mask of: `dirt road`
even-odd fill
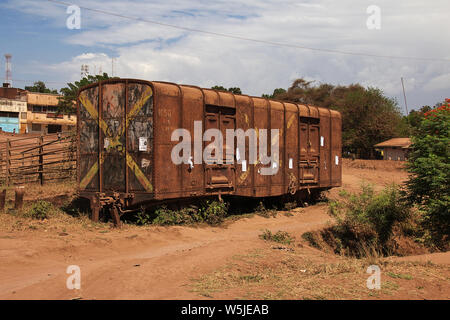
[[[183,299],[195,299],[204,298],[192,289],[192,281],[225,265],[234,257],[258,250],[265,250],[269,247],[266,242],[258,238],[263,229],[287,231],[299,240],[302,233],[321,228],[332,221],[326,212],[326,204],[319,204],[306,208],[298,208],[291,211],[292,217],[280,213],[274,218],[266,218],[255,216],[234,221],[229,221],[220,227],[199,226],[195,227],[140,227],[127,225],[121,230],[111,229],[107,226],[82,227],[78,226],[68,227],[52,226],[50,221],[44,221],[37,227],[13,229],[3,228],[0,232],[0,299]],[[344,173],[344,187],[355,188],[364,180],[371,181],[380,186],[393,182],[401,183],[406,177],[405,173],[397,170],[391,171],[384,171],[369,169],[347,168]],[[65,284],[69,275],[65,271],[69,265],[78,265],[81,271],[81,290],[68,290]],[[302,250],[302,254],[309,255],[325,262],[332,262],[336,258],[305,246]],[[443,254],[439,256],[439,263],[450,264],[450,255]],[[430,255],[426,260],[432,260],[434,255]]]

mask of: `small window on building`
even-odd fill
[[[27,113],[26,112],[22,112],[21,115],[21,119],[27,119]]]
[[[32,131],[39,131],[40,133],[41,129],[41,124],[32,124]]]
[[[42,107],[40,106],[33,106],[33,112],[42,112]]]

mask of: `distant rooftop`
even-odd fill
[[[394,147],[409,148],[412,143],[410,138],[393,138],[377,144],[373,146],[376,147]]]

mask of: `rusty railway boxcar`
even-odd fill
[[[146,203],[154,203],[166,200],[219,195],[229,195],[247,197],[265,197],[292,194],[300,195],[312,191],[323,190],[341,185],[342,168],[341,155],[341,116],[339,112],[324,108],[272,100],[172,83],[127,79],[115,79],[100,82],[81,88],[78,97],[78,151],[77,172],[79,195],[90,200],[94,220],[98,220],[99,210],[103,207],[110,207],[114,220],[118,223],[120,213],[126,212],[127,208]],[[266,165],[258,161],[251,163],[242,160],[231,163],[207,163],[197,164],[187,163],[175,164],[171,159],[172,150],[180,141],[172,141],[172,133],[181,127],[196,135],[195,122],[201,123],[203,130],[214,128],[220,130],[224,136],[227,129],[255,129],[257,134],[261,128],[278,130],[278,136],[268,136],[268,149],[272,146],[273,140],[278,138],[279,156],[275,164],[280,169],[271,175],[262,175],[259,170]],[[245,143],[245,150],[236,150],[242,159],[249,159],[249,144]],[[231,150],[224,143],[224,158]],[[202,139],[202,150],[208,143]],[[191,143],[194,150],[194,139]]]

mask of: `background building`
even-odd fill
[[[22,133],[41,133],[43,134],[69,131],[75,129],[76,121],[76,115],[67,115],[59,114],[57,106],[60,95],[56,94],[30,92],[22,89],[9,87],[9,83],[4,83],[0,90],[0,131]]]
[[[0,90],[0,130],[8,132],[14,132],[18,133],[24,131],[26,127],[27,111],[27,98],[26,91],[22,89],[14,88],[9,87],[9,83],[4,83]]]
[[[27,133],[34,133],[39,132],[44,134],[48,133],[65,132],[75,128],[76,122],[76,116],[72,115],[58,114],[58,98],[60,95],[55,94],[43,93],[27,92]]]
[[[408,156],[408,152],[410,151],[411,142],[410,138],[395,138],[379,143],[374,146],[377,149],[381,150],[384,160],[394,160],[403,161],[407,160]]]

